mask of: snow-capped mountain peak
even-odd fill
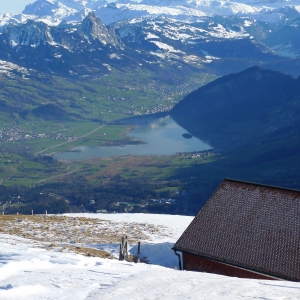
[[[10,45],[13,47],[20,45],[30,46],[34,48],[46,42],[53,43],[53,39],[51,35],[49,26],[42,22],[35,22],[29,19],[28,22],[21,26],[10,24],[5,28],[4,32],[9,38]]]
[[[272,1],[266,1],[236,0],[232,1],[214,0],[118,0],[114,2],[109,2],[105,0],[39,0],[26,6],[22,13],[14,16],[0,15],[0,26],[10,22],[15,23],[21,23],[25,22],[29,19],[46,22],[49,25],[56,25],[63,21],[74,22],[81,22],[88,12],[92,11],[107,25],[118,21],[131,19],[143,16],[165,16],[174,18],[178,20],[192,21],[196,21],[205,16],[209,16],[220,15],[224,16],[239,15],[251,16],[265,22],[274,22],[281,21],[283,16],[287,15],[292,16],[298,13],[300,5],[300,0],[295,0],[292,2],[287,2],[278,0]],[[289,8],[281,9],[288,6]]]

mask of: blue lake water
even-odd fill
[[[147,144],[127,145],[122,147],[118,146],[81,146],[71,149],[79,152],[68,152],[56,155],[54,158],[64,160],[89,159],[95,157],[105,157],[131,155],[171,155],[180,152],[189,152],[207,150],[212,148],[209,144],[194,137],[187,139],[181,135],[188,132],[176,123],[169,115],[164,117],[156,118],[140,118],[136,120],[124,121],[123,124],[128,124],[137,125],[139,126],[126,135],[139,139]]]

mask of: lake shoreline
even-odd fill
[[[62,153],[54,156],[56,160],[88,160],[95,157],[116,157],[132,155],[154,156],[173,155],[176,153],[188,153],[211,149],[213,148],[207,143],[195,137],[189,139],[185,138],[186,134],[192,135],[174,121],[172,117],[169,114],[165,113],[158,116],[148,115],[144,117],[129,118],[125,121],[131,120],[129,124],[124,123],[124,119],[119,121],[118,120],[119,125],[130,125],[130,127],[124,134],[127,138],[115,141],[107,141],[104,145],[90,146],[80,146],[72,148],[71,151]]]

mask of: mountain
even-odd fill
[[[124,70],[143,68],[159,73],[163,70],[176,68],[175,73],[208,72],[221,76],[256,65],[281,71],[298,76],[300,60],[297,55],[297,32],[288,34],[285,32],[292,32],[300,15],[295,5],[286,5],[280,2],[247,2],[179,0],[173,1],[133,1],[122,0],[112,3],[96,0],[83,1],[75,0],[39,0],[26,7],[22,14],[16,15],[2,14],[0,34],[0,59],[24,68],[68,76],[79,76],[109,74],[113,69]]]
[[[212,176],[213,179],[227,177],[278,186],[299,189],[300,151],[300,78],[296,79],[288,75],[279,72],[252,67],[236,74],[231,74],[215,80],[193,92],[172,108],[171,114],[174,119],[189,132],[202,140],[209,142],[219,156],[219,160],[211,163],[209,167],[200,171],[206,173],[206,177]]]
[[[232,1],[210,0],[203,1],[195,0],[152,1],[144,0],[135,1],[131,0],[120,0],[110,3],[104,0],[90,0],[86,1],[72,0],[39,0],[26,6],[22,13],[13,16],[5,15],[0,16],[0,24],[17,23],[23,23],[30,19],[38,21],[42,21],[50,25],[58,25],[61,21],[74,22],[81,22],[89,12],[94,11],[97,17],[101,18],[106,25],[119,21],[128,20],[140,17],[159,16],[164,16],[180,20],[196,22],[200,20],[203,16],[213,16],[217,15],[230,16],[234,15],[245,16],[250,16],[255,19],[261,21],[271,23],[285,22],[285,20],[299,17],[299,1],[288,2],[282,1]]]
[[[300,29],[300,18],[297,18],[282,28],[271,35],[263,41],[266,45],[272,49],[278,54],[287,57],[300,58],[300,43],[299,39]]]
[[[0,36],[0,47],[1,51],[0,58],[5,61],[9,61],[22,66],[45,72],[52,72],[64,74],[84,74],[97,73],[104,74],[110,71],[111,66],[117,65],[120,69],[122,66],[119,61],[125,57],[125,66],[129,61],[132,66],[134,63],[130,57],[126,57],[130,51],[124,52],[124,45],[113,29],[108,29],[93,13],[89,13],[79,26],[60,26],[54,27],[41,22],[37,22],[30,20],[27,23],[18,25],[10,24],[5,28]]]
[[[184,61],[189,62],[199,66],[204,65],[208,65],[219,60],[231,58],[244,60],[245,58],[261,62],[274,61],[279,59],[270,50],[257,40],[253,38],[252,33],[256,28],[260,27],[260,31],[266,31],[257,22],[253,22],[238,17],[226,18],[217,17],[211,18],[203,18],[201,22],[187,23],[163,17],[146,19],[139,19],[134,22],[130,21],[119,22],[114,25],[117,33],[125,44],[130,48],[148,52],[161,58],[170,57],[181,57]]]
[[[5,26],[0,37],[0,59],[26,68],[68,76],[106,74],[110,73],[114,67],[119,70],[137,69],[141,67],[157,72],[175,67],[181,73],[187,73],[192,71],[209,72],[224,75],[257,64],[263,65],[268,64],[279,70],[290,62],[277,55],[260,41],[269,36],[271,26],[248,18],[234,17],[204,17],[201,22],[188,23],[164,17],[158,17],[144,18],[120,22],[107,26],[91,11],[80,23],[72,24],[63,22],[56,26],[51,26],[43,22],[38,22],[30,20],[23,24],[10,24]],[[299,72],[298,68],[292,67],[289,72],[293,74]]]
[[[299,138],[300,134],[299,126],[300,122],[300,78],[296,79],[288,75],[278,72],[270,70],[264,70],[257,67],[252,67],[241,72],[222,77],[193,92],[172,108],[171,114],[179,124],[185,127],[192,133],[202,139],[208,140],[213,145],[220,147],[231,147],[245,143],[252,143],[254,140],[257,143],[265,142],[271,136],[275,136],[283,132],[290,133],[290,130],[294,132],[294,140]]]

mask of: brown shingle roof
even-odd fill
[[[300,280],[300,191],[291,190],[226,179],[225,179],[218,188],[200,212],[195,218],[173,247],[178,250],[194,253],[230,264],[289,280]]]

